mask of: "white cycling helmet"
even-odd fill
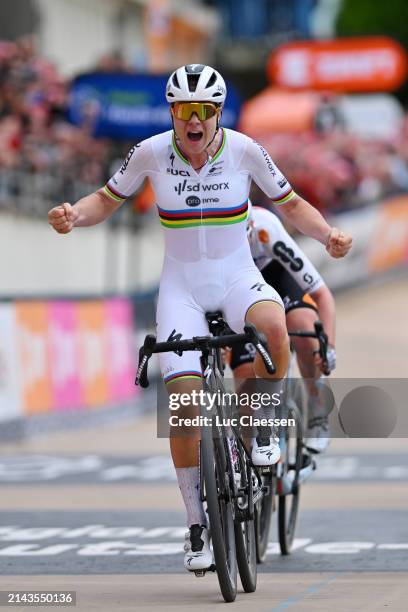
[[[166,99],[169,103],[185,101],[189,101],[212,102],[218,104],[223,105],[227,94],[226,85],[222,76],[212,67],[200,64],[190,64],[179,68],[171,74],[168,80],[166,88]]]

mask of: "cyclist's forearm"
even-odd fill
[[[297,230],[306,235],[317,240],[326,246],[330,234],[331,228],[319,211],[305,200],[296,194],[290,201],[280,207],[279,210],[283,215]]]
[[[324,329],[328,336],[328,341],[331,346],[335,346],[335,302],[331,291],[324,285],[311,294],[317,305],[319,313],[319,317],[323,324]]]
[[[115,212],[122,203],[116,203],[100,191],[96,191],[80,199],[73,207],[77,216],[74,223],[75,227],[86,227],[95,225],[103,221]]]

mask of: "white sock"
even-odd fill
[[[268,379],[266,388],[268,395],[271,396],[271,403],[267,405],[260,407],[256,412],[256,417],[263,419],[274,419],[279,412],[280,402],[284,401],[283,400],[284,396],[285,383],[285,378],[276,380],[272,379]],[[280,401],[279,404],[277,396],[279,394]]]
[[[206,515],[205,514],[203,504],[200,497],[199,470],[198,466],[182,468],[176,468],[176,473],[179,486],[184,502],[186,508],[187,518],[187,524],[189,528],[192,524],[207,525]]]

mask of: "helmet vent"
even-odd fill
[[[200,76],[200,74],[189,74],[188,77],[189,92],[195,92],[197,87],[197,84],[199,80]]]
[[[213,72],[206,86],[207,88],[213,86],[215,83],[217,78],[215,72]]]
[[[174,73],[173,80],[173,85],[179,89],[180,89],[180,86],[177,75],[178,74]]]

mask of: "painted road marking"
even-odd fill
[[[78,528],[72,529],[64,527],[43,527],[27,528],[15,526],[5,526],[0,529],[0,542],[14,542],[0,548],[0,556],[56,556],[71,551],[82,556],[152,555],[165,555],[182,554],[182,544],[186,527],[163,527],[148,528],[135,526],[109,527],[102,525],[85,525]],[[293,544],[293,551],[300,550],[312,555],[356,555],[375,548],[380,551],[389,551],[396,552],[408,550],[408,543],[376,543],[372,541],[335,541],[323,542],[315,541],[311,538],[296,538]],[[55,543],[45,545],[39,542],[49,539],[58,540],[71,540],[75,538],[80,540],[85,538],[100,539],[104,540],[97,542]],[[280,549],[277,543],[269,542],[267,555],[280,555]],[[154,542],[135,542],[129,541],[125,538],[135,538],[143,540],[157,540]],[[163,538],[177,540],[172,542],[163,541]]]
[[[70,482],[93,482],[106,483],[129,482],[176,482],[176,476],[170,456],[158,456],[129,459],[129,457],[111,457],[95,455],[86,455],[78,457],[69,457],[45,455],[20,455],[18,456],[0,456],[0,482],[32,484],[39,482],[52,483],[61,481]],[[315,458],[317,463],[317,470],[312,474],[313,481],[346,481],[350,480],[365,481],[389,481],[408,480],[408,456],[403,454],[394,455],[366,455],[352,456],[332,455]]]

